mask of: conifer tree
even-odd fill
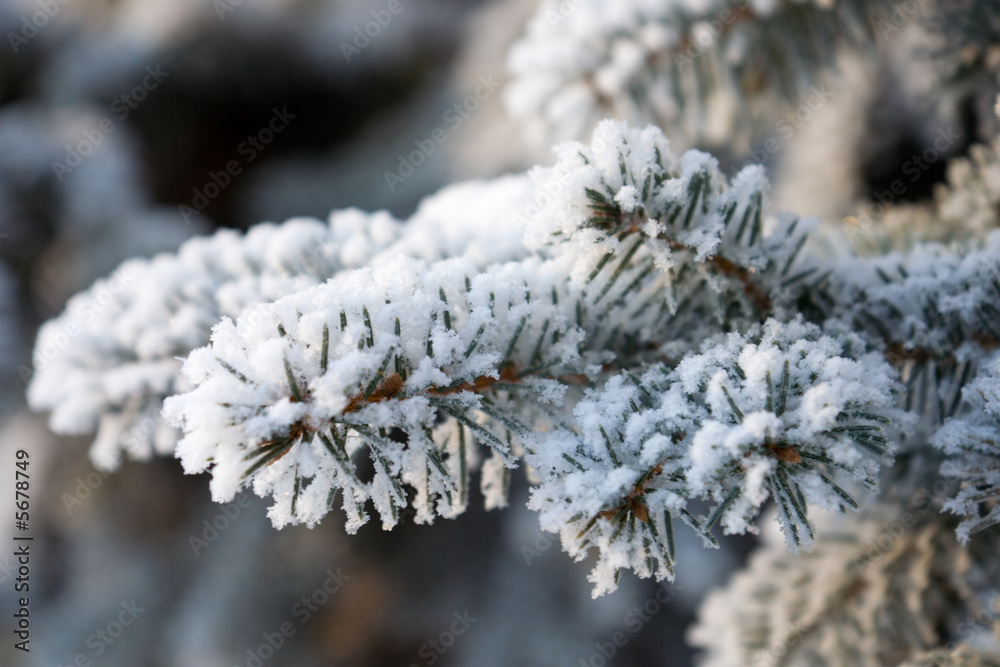
[[[429,198],[408,221],[354,210],[335,211],[328,223],[301,219],[191,240],[174,253],[130,262],[71,301],[39,334],[28,401],[61,433],[97,433],[91,452],[95,465],[112,470],[126,458],[174,454],[188,473],[210,472],[213,499],[227,503],[244,487],[274,499],[268,514],[275,526],[318,523],[330,512],[342,513],[351,534],[371,519],[391,530],[411,508],[415,523],[458,517],[473,501],[477,483],[488,509],[506,506],[511,475],[524,475],[532,487],[528,506],[574,560],[592,559],[593,595],[612,593],[623,575],[675,580],[675,531],[692,530],[709,549],[731,534],[765,533],[745,570],[706,600],[689,640],[705,650],[708,665],[1000,665],[997,551],[1000,531],[1000,168],[995,107],[1000,80],[1000,5],[990,2],[815,0],[577,0],[544,3],[510,54],[506,106],[529,134],[556,144],[555,163],[518,175],[452,186]],[[981,108],[977,146],[952,162],[933,200],[896,207],[854,244],[835,244],[817,219],[774,210],[764,167],[730,170],[696,146],[717,148],[723,163],[760,138],[760,129],[833,75],[844,48],[874,54],[891,46],[933,63],[938,104]],[[937,41],[934,53],[892,40],[912,20]],[[102,318],[92,318],[87,304],[120,281]]]

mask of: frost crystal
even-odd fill
[[[1000,231],[994,231],[987,238],[983,247],[960,254],[943,244],[921,244],[904,254],[895,253],[876,259],[851,259],[840,262],[831,281],[831,292],[837,304],[834,312],[840,318],[853,324],[858,330],[885,341],[899,357],[926,355],[944,356],[954,351],[956,340],[988,346],[1000,339],[1000,329],[991,317],[1000,311]]]
[[[585,135],[602,117],[624,118],[635,124],[654,123],[684,137],[728,138],[734,127],[745,126],[764,105],[761,99],[794,97],[805,85],[799,69],[819,69],[831,63],[838,44],[845,43],[860,48],[872,31],[866,16],[872,8],[859,0],[816,0],[803,2],[755,0],[733,4],[717,0],[597,0],[571,3],[547,0],[529,23],[526,36],[511,49],[507,59],[512,81],[505,93],[506,108],[538,140],[560,140]]]
[[[177,253],[127,261],[114,274],[71,299],[64,313],[43,325],[36,343],[33,375],[27,396],[34,410],[51,410],[50,426],[58,433],[83,434],[98,430],[91,456],[98,467],[110,469],[119,466],[123,452],[138,460],[173,450],[177,434],[158,419],[163,398],[189,388],[179,374],[179,357],[208,342],[209,329],[223,316],[235,316],[248,306],[320,283],[344,265],[344,259],[362,262],[400,235],[399,224],[383,213],[372,217],[348,210],[332,217],[330,225],[307,219],[291,220],[282,225],[259,225],[244,237],[230,229],[186,242]]]
[[[787,665],[791,667],[880,667],[889,663],[926,667],[945,665],[993,665],[989,662],[951,662],[940,651],[932,662],[926,652],[937,646],[955,647],[957,639],[994,647],[991,629],[994,606],[984,617],[986,600],[979,600],[971,588],[978,581],[996,581],[996,537],[977,557],[986,559],[973,566],[947,526],[933,522],[928,498],[922,497],[915,506],[875,505],[850,518],[827,515],[819,522],[814,552],[796,558],[784,554],[778,536],[769,534],[762,547],[724,589],[709,594],[689,635],[690,642],[707,650],[703,664],[708,667]],[[956,648],[955,655],[974,656],[968,646]],[[949,634],[944,628],[956,626],[967,629],[961,634]]]
[[[733,334],[682,360],[674,370],[653,369],[640,378],[625,373],[579,403],[574,413],[578,427],[576,434],[556,433],[544,439],[528,461],[544,479],[532,496],[531,506],[541,512],[543,528],[559,533],[567,551],[580,560],[592,546],[601,552],[592,577],[596,595],[614,589],[619,569],[631,568],[641,576],[654,575],[652,555],[661,563],[654,573],[660,579],[673,577],[672,516],[680,516],[713,544],[709,529],[718,521],[726,534],[756,530],[753,522],[767,498],[774,498],[791,552],[811,545],[814,531],[807,515],[808,505],[841,510],[858,507],[850,493],[833,480],[840,479],[875,490],[878,464],[893,454],[886,426],[901,419],[894,406],[895,373],[877,352],[870,352],[856,335],[826,336],[817,327],[799,322],[784,324],[770,319],[761,331],[747,335]],[[695,518],[686,509],[687,499],[705,498],[716,504],[707,517]]]
[[[465,508],[472,436],[490,448],[503,466],[514,467],[517,448],[512,438],[530,434],[511,409],[508,387],[527,375],[558,375],[568,366],[579,372],[581,334],[555,299],[561,276],[538,261],[500,265],[478,274],[475,265],[455,259],[432,264],[398,258],[391,273],[364,269],[341,274],[325,284],[244,312],[236,324],[226,319],[213,331],[212,346],[191,353],[183,372],[198,388],[167,400],[166,416],[186,432],[177,449],[187,472],[213,471],[212,491],[217,501],[229,501],[248,477],[259,494],[273,494],[278,501],[271,511],[275,525],[296,522],[316,523],[330,508],[335,492],[342,488],[351,531],[366,521],[363,505],[370,498],[387,528],[396,524],[399,510],[409,505],[405,484],[413,489],[418,522],[431,521],[436,513],[451,517]],[[376,469],[370,482],[359,479],[353,456],[364,448]]]
[[[140,460],[174,451],[177,433],[159,418],[164,397],[187,390],[190,385],[180,375],[180,357],[208,343],[210,329],[223,317],[236,317],[247,307],[282,297],[323,282],[341,270],[390,261],[398,254],[435,259],[466,255],[480,266],[526,255],[518,234],[505,224],[528,188],[525,177],[509,177],[489,183],[473,182],[452,186],[427,199],[405,226],[385,212],[369,214],[353,208],[333,212],[327,224],[312,219],[292,219],[280,225],[258,224],[244,236],[229,229],[184,243],[177,253],[126,262],[112,276],[73,298],[63,314],[45,324],[37,339],[29,402],[34,410],[51,410],[50,427],[60,434],[83,434],[98,431],[90,454],[97,467],[112,469],[119,465],[123,454]],[[470,218],[465,210],[474,205],[487,214]]]
[[[745,170],[729,185],[708,155],[694,151],[675,159],[659,131],[610,122],[600,126],[590,146],[565,145],[555,167],[534,173],[534,189],[525,192],[522,180],[507,181],[508,205],[522,196],[542,203],[531,220],[519,220],[532,253],[518,261],[481,266],[487,252],[482,240],[502,237],[505,231],[483,227],[460,242],[470,257],[429,262],[407,260],[399,250],[391,262],[372,261],[380,267],[337,274],[327,283],[245,311],[236,323],[226,320],[215,328],[210,346],[191,353],[184,370],[194,390],[168,400],[166,416],[186,433],[177,450],[189,473],[212,469],[214,497],[227,501],[245,483],[277,500],[271,515],[277,526],[292,522],[316,523],[330,508],[341,490],[350,531],[366,521],[365,504],[371,500],[386,528],[396,524],[401,509],[413,504],[418,522],[460,513],[466,505],[468,474],[477,461],[475,443],[486,445],[490,453],[481,466],[481,484],[489,507],[505,505],[508,472],[522,453],[541,453],[539,428],[562,434],[566,390],[615,369],[644,363],[684,344],[718,320],[757,322],[789,288],[787,274],[810,226],[787,216],[765,231],[762,194],[767,183],[758,169]],[[672,285],[686,275],[698,277],[679,305]],[[467,212],[489,204],[468,185]],[[440,219],[428,201],[411,224]],[[355,457],[369,458],[375,470],[369,479],[357,471]],[[743,307],[722,309],[727,298]]]
[[[963,484],[956,497],[945,503],[945,509],[968,518],[959,525],[958,535],[963,543],[967,543],[972,535],[1000,522],[1000,507],[995,503],[1000,496],[1000,356],[995,355],[985,363],[977,378],[963,389],[966,411],[961,416],[950,419],[935,435],[933,443],[951,457],[942,466],[942,474],[958,479]]]

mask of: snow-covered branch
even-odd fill
[[[995,610],[990,601],[971,592],[977,581],[991,580],[998,575],[993,555],[997,546],[996,535],[975,554],[959,546],[949,525],[934,520],[936,515],[925,506],[875,505],[850,519],[833,516],[822,520],[812,554],[795,558],[785,554],[775,534],[752,556],[747,568],[735,576],[725,589],[709,594],[688,639],[707,650],[706,667],[745,665],[764,667],[820,665],[874,667],[913,658],[907,665],[986,665],[990,662],[929,662],[918,656],[929,657],[935,647],[954,647],[959,655],[976,656],[968,647],[956,647],[959,642],[989,646]],[[947,628],[963,629],[954,633]]]
[[[961,487],[956,497],[944,504],[946,509],[967,518],[958,526],[958,536],[965,544],[972,535],[1000,522],[1000,507],[996,504],[1000,496],[1000,357],[995,355],[985,363],[976,379],[964,387],[963,393],[965,404],[961,415],[948,420],[934,436],[934,444],[951,457],[942,465],[942,474],[961,481]]]
[[[753,124],[766,110],[773,111],[773,100],[793,100],[802,95],[824,67],[832,64],[839,45],[870,49],[874,30],[870,15],[872,4],[857,0],[768,2],[755,0],[694,2],[682,0],[579,0],[564,2],[545,2],[528,25],[527,35],[511,49],[507,63],[513,79],[504,97],[509,112],[542,141],[583,136],[603,117],[624,118],[636,124],[653,123],[672,131],[672,138],[688,141],[696,139],[724,140]]]
[[[236,317],[247,307],[278,298],[323,282],[340,271],[405,255],[433,260],[464,255],[481,266],[526,255],[518,234],[506,224],[525,197],[528,183],[524,177],[509,177],[490,182],[472,182],[450,187],[427,199],[405,226],[385,212],[369,214],[352,208],[332,213],[328,224],[309,219],[292,219],[280,225],[258,224],[245,235],[225,229],[210,237],[191,239],[174,254],[165,253],[148,260],[128,260],[109,277],[71,299],[63,314],[45,324],[38,336],[28,396],[33,410],[51,410],[50,427],[60,434],[84,434],[98,431],[91,453],[96,466],[111,470],[120,464],[123,454],[140,460],[174,451],[178,433],[159,419],[163,398],[190,387],[180,374],[179,358],[208,343],[210,330],[223,317]],[[475,204],[485,214],[470,218],[466,211]]]
[[[596,595],[615,589],[619,569],[633,569],[641,576],[673,579],[673,518],[678,516],[702,534],[707,544],[716,543],[708,531],[719,522],[726,534],[756,531],[754,521],[768,497],[775,500],[791,552],[813,544],[813,527],[808,518],[809,504],[828,509],[857,508],[857,502],[841,484],[876,489],[879,463],[892,460],[892,432],[902,424],[902,414],[894,408],[895,373],[878,352],[869,352],[856,334],[823,335],[819,328],[799,322],[784,324],[770,319],[762,330],[730,335],[683,359],[673,371],[655,367],[640,377],[627,373],[614,377],[602,390],[592,392],[575,408],[576,433],[548,433],[526,459],[543,478],[529,505],[540,511],[543,528],[560,534],[565,549],[579,560],[594,546],[601,552],[592,577]],[[688,501],[700,498],[715,504],[707,516],[697,518],[687,509]]]
[[[773,308],[772,295],[780,294],[810,225],[788,216],[766,231],[762,206],[766,183],[758,169],[743,171],[730,188],[711,157],[695,151],[675,158],[660,131],[607,122],[600,127],[591,146],[570,143],[560,148],[556,166],[534,172],[535,194],[549,194],[531,220],[521,220],[531,257],[485,268],[464,260],[373,262],[370,268],[339,274],[324,284],[245,311],[236,324],[226,321],[215,328],[211,346],[191,353],[184,372],[195,390],[167,401],[170,421],[186,431],[177,451],[189,473],[212,468],[214,497],[227,501],[246,482],[278,501],[271,513],[276,524],[318,521],[331,507],[335,491],[343,490],[350,531],[366,521],[364,503],[372,500],[385,527],[394,526],[412,488],[418,522],[459,513],[465,506],[469,471],[476,461],[473,439],[488,446],[492,458],[484,464],[482,482],[489,507],[505,503],[506,473],[522,450],[534,451],[540,424],[562,429],[566,417],[558,414],[568,385],[593,383],[603,372],[639,366],[684,349],[723,326],[761,322]],[[370,480],[359,478],[354,457],[363,448],[375,469]]]

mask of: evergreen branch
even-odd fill
[[[710,530],[718,522],[728,534],[755,530],[754,520],[770,495],[779,503],[790,551],[812,544],[813,526],[807,515],[807,505],[857,508],[857,503],[833,480],[837,477],[868,484],[878,469],[878,459],[857,455],[863,443],[883,442],[880,454],[892,449],[884,435],[902,423],[902,412],[895,408],[896,374],[878,352],[869,352],[857,335],[826,336],[816,327],[799,322],[783,324],[773,320],[749,335],[732,334],[683,359],[673,370],[653,367],[637,382],[625,371],[576,406],[577,433],[552,432],[525,458],[543,479],[528,506],[541,512],[543,528],[560,533],[564,549],[577,558],[593,546],[600,551],[592,577],[597,595],[614,589],[614,573],[627,566],[642,576],[652,575],[648,562],[659,559],[665,565],[656,576],[672,576],[662,553],[638,541],[633,547],[626,523],[678,512],[711,544]],[[698,497],[718,503],[704,521],[696,521],[684,507]],[[775,405],[768,377],[782,376],[780,405]],[[584,509],[596,506],[606,508],[594,515]],[[864,414],[850,408],[852,404],[865,405]],[[656,388],[654,394],[644,395],[642,387]],[[832,396],[838,396],[837,408],[831,409]]]
[[[614,117],[670,128],[685,145],[704,138],[709,129],[704,119],[728,110],[729,141],[739,141],[771,116],[760,115],[759,109],[800,103],[825,71],[832,69],[840,47],[874,51],[876,21],[890,9],[888,2],[866,3],[859,0],[731,4],[719,0],[693,5],[679,2],[597,1],[576,7],[567,15],[554,0],[544,3],[529,26],[527,36],[513,47],[509,61],[512,79],[506,100],[509,113],[536,134],[555,141],[580,136],[601,118]],[[720,102],[727,98],[742,99],[738,116]]]

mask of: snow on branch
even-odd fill
[[[264,224],[253,227],[245,236],[229,229],[184,243],[177,253],[127,261],[109,277],[71,299],[63,313],[43,326],[37,339],[28,398],[33,410],[51,410],[50,427],[58,433],[79,435],[98,431],[90,455],[98,468],[115,469],[125,455],[139,460],[173,451],[178,433],[159,419],[163,398],[190,387],[181,376],[179,358],[208,343],[210,330],[222,317],[237,317],[245,308],[320,284],[341,270],[389,260],[397,254],[433,259],[465,255],[482,264],[518,258],[527,254],[516,231],[504,224],[526,195],[527,179],[509,176],[492,182],[471,182],[449,187],[426,200],[405,226],[385,212],[370,214],[354,209],[335,211],[327,224],[312,219],[292,219],[280,225]],[[469,216],[468,209],[475,205],[489,215]]]
[[[564,277],[541,259],[496,266],[480,274],[472,263],[449,259],[432,265],[399,258],[389,270],[362,269],[342,274],[325,284],[245,312],[236,324],[226,319],[213,331],[212,346],[193,351],[183,369],[197,389],[167,400],[165,415],[186,432],[177,449],[187,472],[212,471],[213,497],[227,502],[248,479],[259,495],[274,494],[277,502],[270,512],[275,525],[297,522],[316,523],[329,509],[336,492],[341,489],[350,532],[367,520],[363,505],[371,499],[386,529],[396,524],[400,510],[410,504],[404,484],[412,489],[418,522],[432,521],[435,515],[454,516],[465,508],[473,436],[490,450],[494,461],[486,474],[501,475],[516,462],[515,437],[529,437],[531,429],[510,403],[524,390],[539,400],[560,403],[563,394],[553,378],[585,369],[579,351],[582,334],[571,319],[573,312]],[[362,480],[354,458],[364,448],[375,470],[371,480]],[[551,381],[521,382],[530,376]],[[487,487],[497,487],[496,479],[486,479]]]
[[[565,145],[555,168],[535,172],[535,192],[551,191],[549,178],[563,184],[561,194],[550,198],[524,230],[535,256],[486,268],[458,258],[431,263],[373,260],[370,268],[338,275],[323,285],[244,312],[236,324],[226,321],[216,327],[210,346],[191,353],[184,374],[197,389],[167,401],[169,420],[186,431],[177,451],[189,473],[212,468],[214,497],[225,502],[245,483],[277,499],[271,515],[276,525],[295,522],[315,523],[331,508],[335,493],[343,489],[349,531],[366,521],[365,503],[371,499],[385,527],[392,527],[411,500],[421,523],[464,510],[469,469],[475,462],[473,438],[492,451],[481,478],[489,507],[505,503],[506,473],[522,450],[533,451],[538,424],[560,427],[565,418],[558,411],[567,385],[593,382],[602,372],[643,365],[664,354],[661,344],[679,350],[674,283],[695,283],[683,293],[702,331],[712,331],[728,295],[745,306],[744,321],[762,321],[810,226],[788,218],[772,234],[764,229],[762,174],[754,169],[739,174],[730,189],[709,156],[694,151],[675,159],[658,129],[635,130],[611,121],[600,127],[591,146]],[[354,456],[363,449],[375,470],[370,479],[358,475]]]
[[[1000,667],[1000,660],[994,651],[987,650],[976,647],[968,643],[963,643],[953,647],[949,644],[945,648],[928,651],[916,656],[904,663],[900,667]]]
[[[816,221],[766,214],[767,181],[760,167],[745,168],[729,182],[711,156],[695,150],[674,156],[662,131],[609,121],[599,124],[591,143],[558,146],[556,165],[521,176],[451,187],[424,202],[405,227],[384,214],[334,213],[331,226],[305,220],[191,241],[177,253],[125,265],[134,274],[112,297],[102,318],[88,318],[87,305],[108,285],[98,283],[44,329],[35,355],[41,355],[71,323],[82,335],[31,383],[33,406],[51,410],[57,430],[79,432],[102,425],[92,458],[106,468],[120,462],[119,436],[132,423],[165,407],[156,440],[160,452],[173,446],[174,426],[184,432],[175,450],[187,473],[211,472],[213,498],[225,503],[246,485],[276,500],[269,513],[275,525],[318,522],[339,503],[351,533],[367,522],[372,506],[387,529],[411,506],[419,523],[458,515],[467,507],[471,474],[478,469],[487,508],[505,505],[510,472],[524,456],[543,481],[531,500],[547,529],[562,532],[564,546],[578,558],[592,545],[602,552],[593,579],[598,593],[613,589],[619,569],[630,567],[643,576],[673,577],[673,516],[691,524],[711,545],[716,522],[729,533],[749,531],[766,498],[777,500],[791,548],[812,543],[807,504],[843,509],[856,504],[843,480],[874,489],[877,462],[893,453],[885,430],[896,417],[890,405],[895,373],[856,336],[836,330],[829,335],[795,317],[791,308],[820,267],[799,256]],[[715,505],[708,516],[695,517],[686,504],[696,498]],[[123,447],[130,456],[149,456],[149,439]],[[305,262],[316,248],[324,248],[323,262]]]
[[[967,354],[962,344],[974,344],[980,349],[990,349],[1000,342],[1000,330],[995,317],[1000,314],[1000,232],[993,232],[981,248],[964,251],[941,244],[921,244],[905,254],[895,253],[872,259],[846,259],[837,266],[830,280],[830,292],[835,303],[832,314],[853,324],[858,330],[883,341],[901,357],[931,356],[936,357]]]
[[[859,220],[853,218],[845,229],[852,243],[867,254],[882,254],[891,250],[908,250],[919,244],[930,242],[973,245],[982,243],[992,231],[1000,229],[1000,138],[990,142],[972,145],[966,155],[953,157],[947,164],[946,182],[935,184],[933,204],[908,204],[898,202],[887,210],[873,226],[871,218]]]
[[[724,589],[708,594],[688,640],[705,650],[705,667],[745,665],[752,667],[805,666],[809,665],[875,667],[892,663],[917,666],[994,664],[975,660],[976,652],[955,645],[960,641],[991,646],[994,609],[973,591],[980,581],[996,581],[996,534],[976,554],[960,546],[948,525],[936,520],[936,513],[925,513],[926,508],[876,503],[850,519],[830,515],[820,521],[813,553],[795,558],[785,554],[778,537],[772,534]],[[956,654],[973,658],[971,662],[947,660],[945,647],[956,647]],[[941,656],[942,660],[929,661],[930,655]],[[962,634],[947,631],[958,626]]]
[[[965,517],[957,530],[960,541],[967,543],[972,535],[1000,522],[1000,507],[996,504],[1000,496],[1000,356],[995,355],[984,363],[977,378],[963,389],[964,402],[962,414],[947,421],[934,437],[934,444],[950,456],[942,465],[942,474],[961,481],[961,487],[955,498],[945,503],[944,509]]]
[[[1000,227],[1000,138],[988,143],[971,146],[968,157],[955,158],[949,162],[947,172],[947,185],[939,184],[935,190],[935,198],[940,216],[955,236],[970,235],[981,238]],[[994,7],[993,12],[999,11]]]
[[[537,168],[531,172],[540,206],[534,216],[520,220],[528,247],[536,249],[555,247],[555,252],[574,257],[574,276],[579,281],[590,280],[608,264],[639,263],[667,279],[658,308],[671,317],[673,329],[692,337],[727,326],[760,322],[781,302],[786,302],[818,268],[801,266],[797,259],[817,221],[781,213],[775,220],[765,215],[768,184],[763,168],[751,165],[734,176],[731,183],[719,172],[717,161],[706,153],[692,150],[675,157],[663,133],[653,126],[635,130],[623,122],[603,121],[596,129],[590,146],[571,141],[555,148],[559,160],[552,168]],[[742,322],[733,314],[742,312]]]
[[[576,432],[546,434],[527,460],[544,480],[533,492],[530,506],[540,511],[543,528],[560,534],[565,550],[580,560],[595,546],[600,556],[591,577],[597,595],[615,589],[620,569],[632,569],[642,577],[674,578],[673,519],[678,516],[702,534],[707,544],[716,543],[708,531],[718,522],[727,534],[755,531],[754,520],[769,497],[775,499],[790,551],[813,544],[813,527],[808,517],[809,505],[840,510],[858,507],[849,490],[851,484],[875,490],[879,463],[892,459],[891,432],[904,421],[895,406],[896,372],[855,334],[824,335],[814,324],[769,322],[745,335],[736,333],[707,344],[700,353],[687,356],[672,371],[654,367],[639,378],[629,373],[617,375],[600,391],[592,391],[575,409]],[[688,499],[704,498],[715,504],[707,516],[695,518],[687,508]]]
[[[527,34],[508,54],[508,68],[513,78],[505,94],[506,109],[540,141],[583,137],[601,118],[618,117],[636,124],[652,123],[675,131],[677,138],[727,140],[735,127],[745,129],[759,116],[773,118],[774,100],[796,99],[813,84],[818,71],[832,64],[839,45],[862,48],[872,44],[871,4],[860,0],[771,2],[762,0],[692,2],[685,0],[593,0],[568,3],[551,0],[543,4],[527,28]]]
[[[321,282],[341,267],[338,241],[362,230],[376,248],[393,240],[399,235],[399,224],[384,214],[370,221],[359,211],[338,216],[331,227],[305,218],[280,225],[259,225],[245,236],[228,229],[186,242],[177,253],[127,261],[111,276],[72,298],[63,314],[42,326],[34,351],[34,373],[27,393],[33,410],[51,410],[50,425],[57,433],[80,434],[99,431],[90,454],[97,466],[108,469],[117,467],[124,453],[141,460],[173,449],[176,433],[158,420],[163,398],[188,387],[179,376],[179,357],[207,342],[209,329],[224,315],[236,315],[247,305],[274,298]],[[355,240],[350,249],[356,259],[368,259]]]

